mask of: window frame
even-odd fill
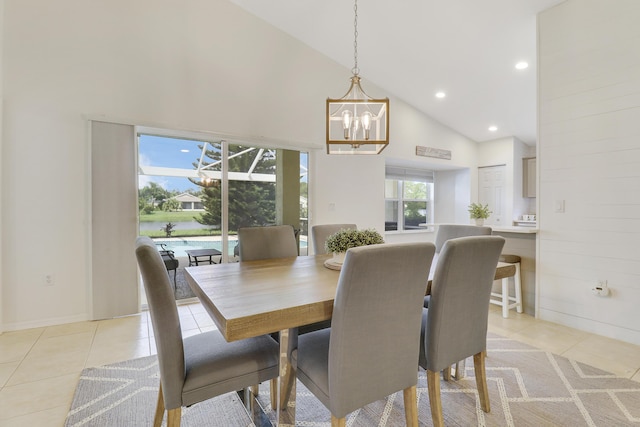
[[[405,206],[406,202],[425,202],[427,211],[426,216],[426,224],[432,224],[434,212],[434,195],[435,191],[434,174],[432,170],[411,169],[387,166],[385,172],[385,232],[401,234],[404,233],[427,232],[431,229],[427,226],[423,227],[406,229]],[[405,198],[404,190],[406,181],[423,183],[427,185],[427,195],[425,199]],[[397,221],[395,230],[387,228],[387,206],[388,202],[395,202]],[[395,181],[396,185],[395,192],[397,197],[387,197],[388,181]]]

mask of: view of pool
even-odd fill
[[[165,249],[174,251],[174,255],[177,257],[186,257],[187,255],[185,251],[192,249],[213,249],[222,250],[222,242],[219,240],[198,240],[176,239],[153,239],[157,245],[163,244]],[[228,254],[233,257],[233,250],[237,243],[237,240],[229,240],[228,245]]]
[[[159,245],[163,244],[165,249],[174,251],[174,255],[177,257],[186,257],[187,255],[185,251],[192,249],[213,249],[222,250],[222,242],[219,240],[189,240],[185,238],[172,238],[170,239],[154,239],[154,242]],[[237,241],[234,236],[233,240],[229,240],[228,245],[228,252],[229,256],[233,256],[235,247],[237,243]],[[300,243],[301,248],[306,248],[307,243],[304,239]]]

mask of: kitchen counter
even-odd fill
[[[535,234],[539,231],[537,227],[521,226],[506,226],[486,225],[492,228],[492,231],[502,233],[516,233],[531,234]]]
[[[492,226],[492,234],[502,236],[505,240],[505,244],[502,253],[505,254],[517,255],[521,257],[521,279],[523,303],[525,313],[535,316],[535,284],[536,278],[535,263],[536,253],[537,227],[525,226],[519,226]],[[499,290],[500,284],[494,285],[494,290]]]

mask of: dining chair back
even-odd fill
[[[435,243],[436,249],[436,253],[440,253],[445,242],[451,239],[462,237],[485,235],[491,235],[492,231],[491,227],[485,226],[466,225],[454,224],[443,224],[438,226]]]
[[[313,250],[316,255],[326,254],[327,252],[325,247],[325,243],[328,237],[336,233],[341,230],[346,229],[357,229],[356,224],[324,224],[320,225],[314,225],[311,230],[312,234]]]
[[[228,343],[218,331],[206,332],[183,339],[180,322],[172,287],[161,256],[152,240],[147,237],[138,237],[135,250],[148,302],[157,350],[160,375],[160,384],[154,426],[160,426],[167,409],[167,426],[180,426],[181,406],[188,406],[231,391],[240,390],[278,376],[278,344],[268,336],[264,336]]]
[[[497,236],[474,236],[448,240],[444,244],[438,258],[432,282],[430,303],[428,309],[423,309],[421,338],[424,344],[420,346],[419,365],[426,369],[431,410],[434,426],[443,425],[439,378],[439,372],[448,368],[453,364],[473,355],[477,386],[482,408],[487,413],[490,409],[484,363],[490,295],[498,260],[505,242],[504,238]]]
[[[267,259],[293,257],[298,256],[298,247],[295,235],[294,228],[290,225],[278,225],[274,226],[246,227],[240,227],[238,231],[239,251],[240,262]]]
[[[298,348],[292,354],[298,377],[317,398],[328,408],[332,415],[332,425],[344,425],[346,414],[403,389],[407,425],[417,425],[417,406],[416,391],[418,354],[410,354],[414,349],[418,353],[422,304],[428,279],[431,261],[435,252],[435,245],[426,243],[372,245],[349,249],[339,277],[334,303],[331,328],[306,334],[299,337]]]
[[[483,235],[491,235],[492,231],[491,227],[470,225],[450,224],[443,224],[438,226],[435,243],[436,249],[436,254],[440,253],[445,242],[448,240],[456,238]],[[431,296],[427,294],[424,298],[423,306],[428,309]]]

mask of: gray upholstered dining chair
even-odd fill
[[[292,352],[292,362],[297,368],[297,377],[330,410],[332,426],[344,426],[346,414],[403,389],[407,425],[418,426],[416,392],[418,354],[410,355],[411,350],[419,351],[420,322],[423,297],[435,248],[432,243],[410,243],[373,245],[349,249],[339,277],[334,304],[331,328],[309,333],[299,337],[298,348]]]
[[[159,427],[167,409],[167,427],[180,426],[181,407],[191,405],[225,393],[243,389],[278,376],[278,366],[279,360],[277,344],[269,335],[228,343],[218,331],[207,332],[183,339],[175,299],[168,274],[161,257],[152,240],[147,237],[139,237],[136,242],[136,256],[143,280],[149,306],[157,350],[160,373],[160,386],[154,421],[154,426]]]
[[[443,224],[438,226],[435,243],[436,249],[436,253],[439,254],[445,242],[448,240],[456,238],[474,236],[487,235],[491,235],[492,231],[491,227],[485,226],[466,225],[456,224]],[[428,308],[430,299],[430,295],[424,296],[424,307]]]
[[[490,293],[499,257],[505,242],[504,238],[497,236],[474,236],[447,240],[443,246],[438,258],[432,284],[429,309],[423,308],[419,365],[426,370],[431,412],[434,426],[442,426],[443,422],[439,372],[445,370],[445,374],[450,371],[450,366],[473,355],[477,387],[482,409],[486,412],[490,412],[490,406],[485,371],[486,341]]]
[[[239,252],[240,261],[248,261],[277,258],[293,257],[298,256],[298,248],[295,236],[294,228],[290,225],[277,225],[275,226],[243,227],[238,229]]]
[[[298,256],[298,249],[293,227],[290,225],[282,225],[278,226],[250,227],[241,227],[238,231],[239,250],[240,262],[280,258],[294,257]],[[329,320],[306,325],[300,326],[297,333],[302,334],[320,329],[327,328],[330,326],[330,321]],[[271,335],[277,339],[277,334]]]
[[[312,242],[313,246],[314,254],[319,255],[328,253],[325,247],[325,242],[329,236],[336,233],[341,230],[346,229],[357,229],[356,224],[324,224],[320,225],[316,225],[312,226]]]
[[[462,237],[485,235],[491,235],[492,231],[491,227],[485,226],[466,225],[456,224],[443,224],[438,226],[435,243],[436,249],[436,253],[440,253],[445,242],[450,239]]]

